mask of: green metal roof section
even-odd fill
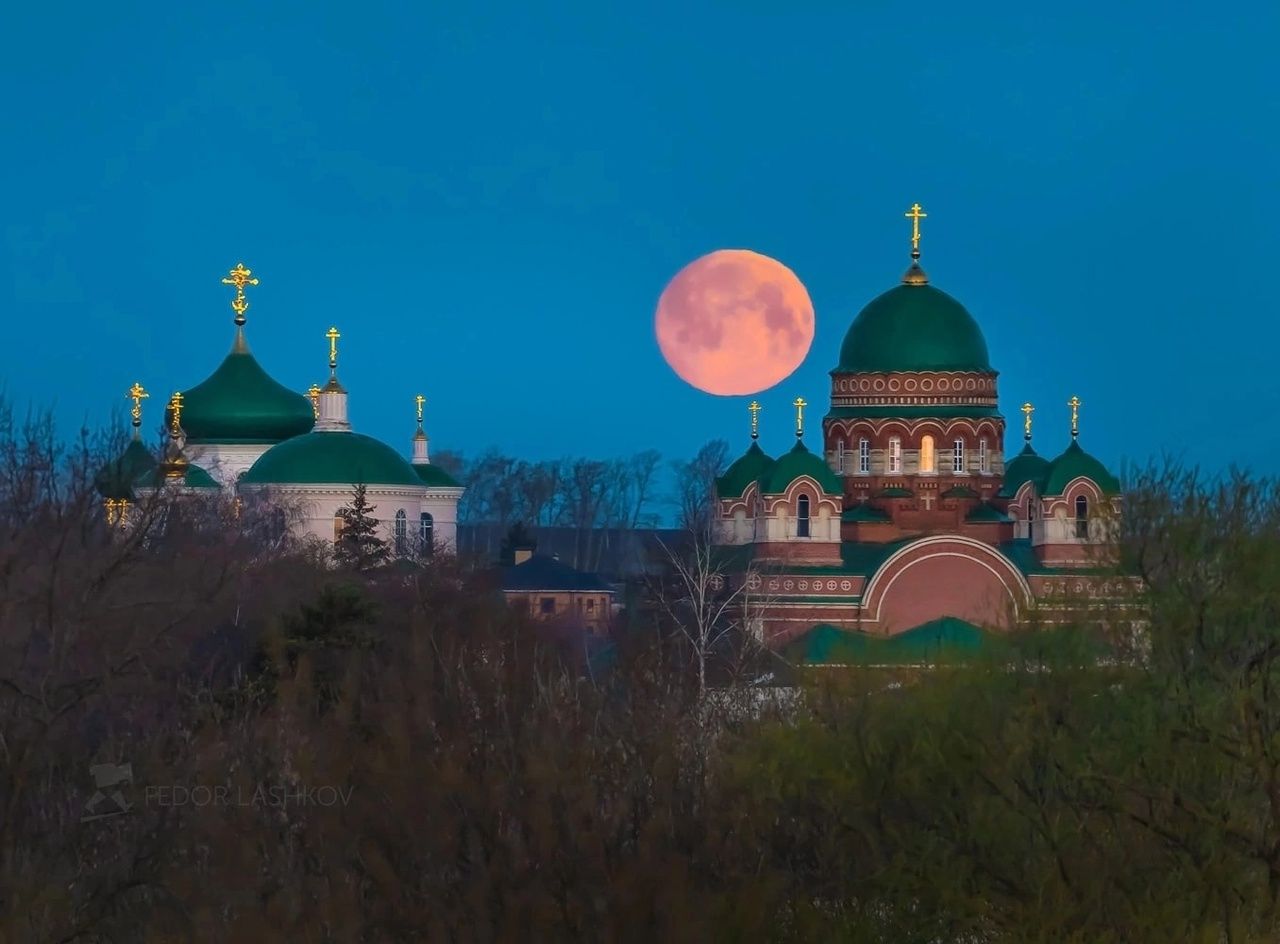
[[[463,487],[458,481],[440,466],[426,463],[422,464],[414,464],[412,467],[423,484],[432,487],[442,487],[459,488]]]
[[[801,441],[797,441],[793,448],[773,462],[760,478],[762,494],[781,494],[799,477],[808,476],[814,479],[825,493],[839,495],[843,490],[840,479],[820,456],[810,452]]]
[[[413,466],[391,447],[371,437],[353,432],[323,431],[309,433],[283,441],[265,452],[239,480],[245,484],[325,484],[352,486],[358,484],[384,486],[422,486],[422,480]]]
[[[954,485],[941,493],[940,498],[947,498],[977,499],[981,497],[977,492],[965,485]]]
[[[1104,494],[1115,495],[1121,492],[1119,481],[1105,468],[1101,462],[1083,450],[1077,441],[1073,440],[1070,446],[1059,456],[1050,463],[1041,482],[1040,493],[1046,496],[1060,496],[1073,479],[1084,477],[1094,482]]]
[[[859,314],[845,335],[837,371],[893,371],[940,370],[991,371],[987,346],[977,322],[957,300],[928,284],[902,284],[873,299]]]
[[[221,487],[205,469],[190,462],[186,467],[181,485],[182,488],[197,489],[220,489]],[[144,472],[134,481],[134,487],[152,489],[161,487],[168,483],[160,467],[156,466]]]
[[[1011,460],[1005,467],[1002,487],[997,494],[1002,498],[1014,498],[1021,486],[1027,482],[1039,483],[1047,472],[1050,464],[1048,460],[1036,453],[1028,441],[1020,453]]]
[[[851,508],[846,509],[841,516],[841,522],[885,522],[890,520],[890,516],[882,511],[866,503],[860,503]]]
[[[287,388],[270,377],[238,338],[236,345],[219,366],[206,380],[183,393],[181,421],[189,443],[261,444],[278,442],[309,432],[314,424],[314,411],[308,398]],[[170,411],[166,408],[165,423],[171,423]]]
[[[976,523],[1012,523],[1013,519],[996,507],[988,503],[984,503],[972,509],[966,517],[966,521]]]
[[[885,498],[909,498],[914,496],[914,492],[911,489],[899,486],[887,486],[876,493],[876,497]]]
[[[818,624],[785,648],[784,655],[793,663],[815,665],[827,664],[850,665],[912,665],[964,660],[991,643],[992,635],[967,621],[952,617],[943,617],[890,637],[882,637],[856,631],[843,630],[829,624]]]
[[[846,406],[832,407],[824,417],[828,419],[860,418],[867,419],[901,419],[906,420],[930,418],[939,419],[968,419],[1001,418],[998,407],[967,404],[943,404],[935,405]]]
[[[759,480],[766,474],[775,461],[761,450],[757,442],[753,441],[749,449],[729,466],[725,473],[716,480],[716,493],[719,498],[734,498],[741,497],[751,483]]]
[[[155,469],[158,463],[156,458],[140,439],[131,440],[122,454],[102,468],[94,478],[94,485],[101,497],[107,499],[132,501],[134,497],[133,488],[135,482],[145,474]]]

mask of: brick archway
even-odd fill
[[[954,617],[982,626],[1004,629],[1011,627],[1032,596],[1025,578],[1009,560],[989,545],[955,535],[924,538],[899,550],[880,567],[869,582],[863,604],[863,622],[868,631],[892,635],[939,618]]]

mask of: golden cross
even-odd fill
[[[414,397],[417,410],[417,421],[420,426],[423,420],[423,407],[426,401],[424,397],[420,393]]]
[[[912,242],[913,254],[918,254],[919,250],[920,237],[920,220],[927,217],[927,214],[923,212],[920,203],[915,203],[905,215],[905,217],[911,219],[913,223]]]
[[[317,384],[313,383],[308,389],[307,394],[311,402],[313,410],[314,418],[318,419],[320,414],[319,409],[319,398],[321,391],[321,387]]]
[[[802,438],[803,434],[803,413],[804,407],[808,405],[806,401],[801,397],[797,397],[793,404],[796,408],[797,412],[797,422],[796,434],[798,438]]]
[[[221,280],[223,284],[236,286],[236,295],[230,305],[236,313],[235,323],[242,326],[245,322],[245,313],[249,305],[245,297],[244,287],[248,285],[257,286],[260,281],[252,276],[252,270],[248,269],[241,263],[237,263],[236,267],[228,271],[228,276]]]
[[[1078,437],[1078,411],[1083,402],[1074,394],[1068,403],[1071,409],[1071,432],[1073,440]]]
[[[126,394],[126,398],[133,400],[133,406],[131,410],[131,414],[134,426],[137,427],[141,425],[141,400],[150,396],[144,389],[141,384],[135,381]]]
[[[758,439],[758,414],[761,412],[762,408],[758,401],[754,400],[748,405],[748,409],[751,414],[751,438],[754,440]]]
[[[337,342],[341,336],[336,327],[331,327],[325,334],[329,341],[330,349],[330,354],[329,365],[331,369],[336,369],[337,359]]]
[[[1029,402],[1024,402],[1020,411],[1024,413],[1024,437],[1029,443],[1032,437],[1031,431],[1032,427],[1032,415],[1035,409],[1033,405]]]
[[[169,408],[171,412],[171,434],[176,437],[180,431],[180,418],[183,405],[183,394],[180,392],[175,392],[172,396],[169,403]]]

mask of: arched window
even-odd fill
[[[901,474],[902,470],[902,458],[901,439],[896,436],[889,438],[888,463],[888,474]]]
[[[402,556],[407,552],[407,517],[404,509],[399,509],[396,513],[394,521],[394,545],[396,554]]]
[[[991,469],[990,464],[990,458],[987,441],[984,437],[979,440],[979,466],[981,474],[990,474]]]
[[[930,435],[926,435],[921,438],[920,449],[920,453],[919,472],[926,474],[932,474],[936,472],[936,460],[935,443],[934,438]]]
[[[434,527],[433,516],[429,513],[423,512],[420,516],[420,533],[419,538],[420,552],[422,556],[429,556],[433,553],[434,541]]]
[[[859,440],[858,463],[858,472],[861,474],[870,474],[870,440],[864,437]]]
[[[808,495],[799,495],[797,502],[797,536],[805,538],[810,537],[810,500]]]
[[[1080,539],[1087,539],[1089,535],[1088,524],[1088,502],[1085,496],[1081,495],[1076,497],[1075,502],[1075,536]]]
[[[963,438],[955,438],[953,445],[953,470],[955,474],[967,474],[965,462],[965,446]]]

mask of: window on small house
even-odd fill
[[[797,501],[797,537],[810,537],[810,500],[808,495],[800,495]]]
[[[588,612],[594,612],[595,608],[596,602],[594,598],[588,598],[586,602],[586,608]]]
[[[407,552],[407,517],[404,509],[399,509],[396,513],[394,521],[394,545],[396,554],[402,556]]]
[[[556,610],[556,602],[554,597],[542,597],[539,602],[539,609],[542,614],[554,614]]]
[[[858,465],[858,473],[867,475],[870,471],[870,442],[868,438],[864,437],[859,440]]]
[[[936,460],[935,443],[934,438],[930,435],[926,435],[921,438],[920,447],[920,460],[919,469],[921,473],[932,473],[936,472]]]
[[[965,474],[967,471],[965,465],[965,446],[963,438],[956,438],[953,444],[953,471],[957,474]]]
[[[982,474],[989,474],[991,470],[990,465],[990,459],[987,440],[983,438],[979,440],[979,466]]]
[[[434,527],[433,516],[429,513],[424,512],[420,514],[420,527],[419,542],[422,556],[429,556],[433,553],[434,541]]]
[[[1088,502],[1086,497],[1082,495],[1075,498],[1075,537],[1082,539],[1087,539],[1089,534],[1088,527]]]
[[[890,438],[889,442],[888,459],[888,470],[889,474],[901,474],[902,470],[902,458],[901,439],[895,436]]]

